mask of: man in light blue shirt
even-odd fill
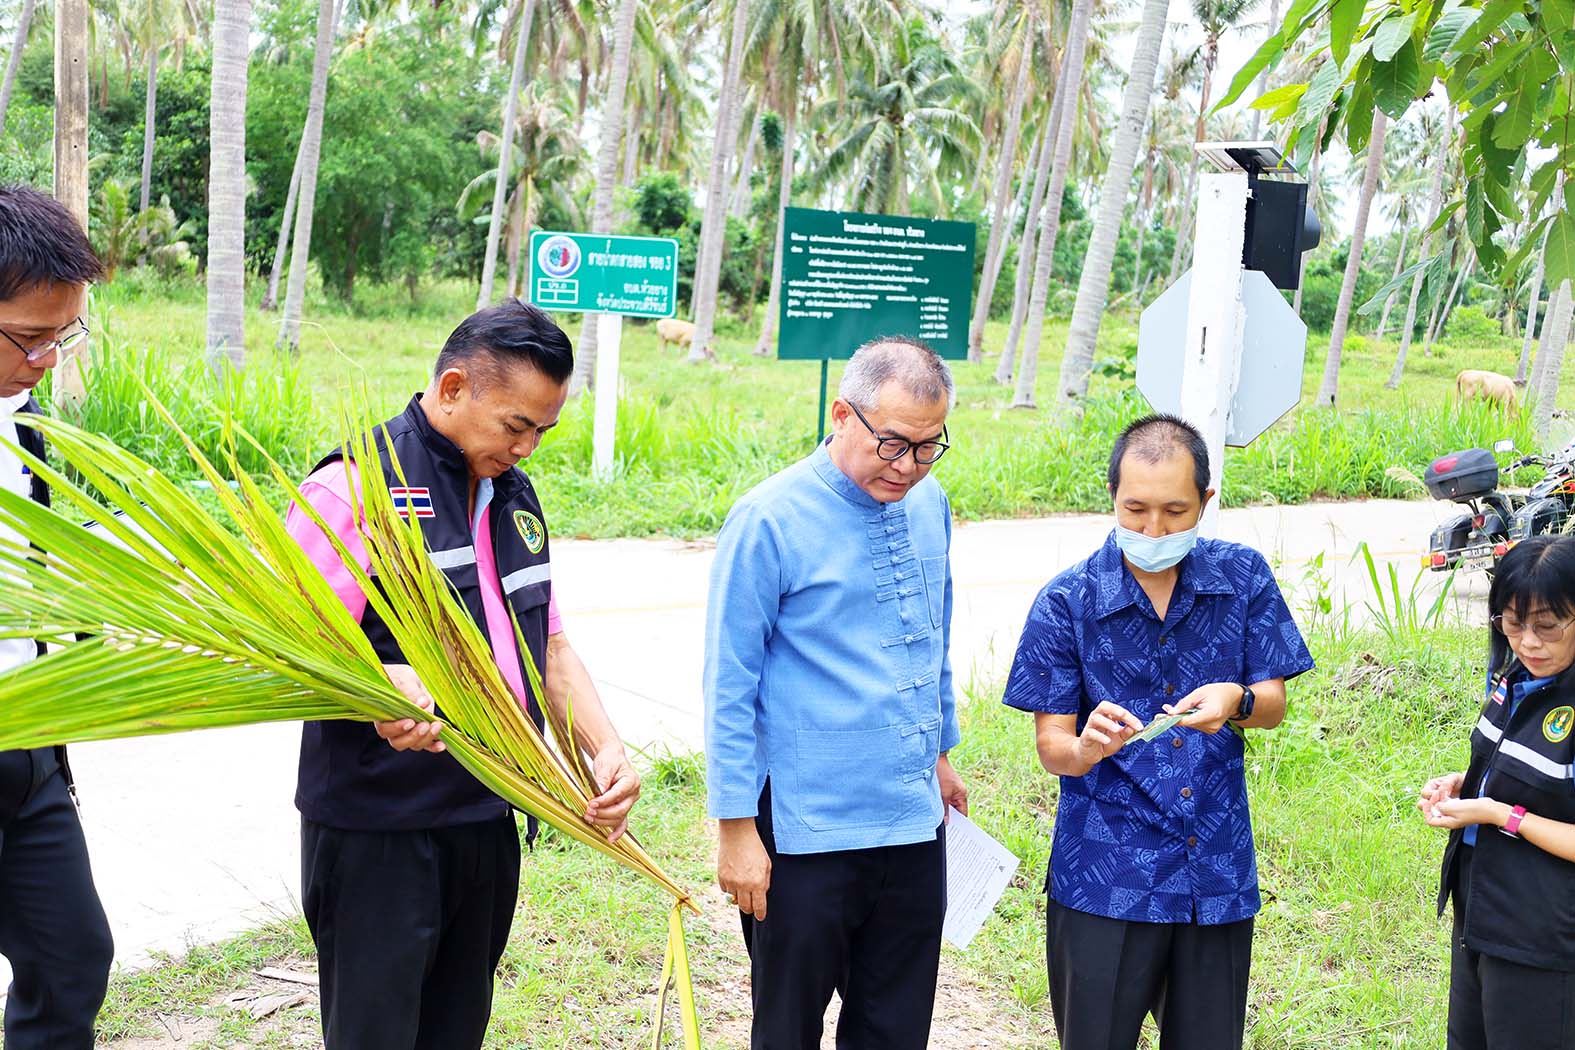
[[[717,881],[739,906],[752,965],[753,1050],[819,1050],[825,1010],[835,989],[842,998],[838,1050],[920,1050],[928,1043],[945,907],[944,806],[967,812],[967,795],[946,754],[960,741],[948,651],[952,603],[949,502],[928,471],[949,445],[944,421],[955,395],[948,367],[930,348],[915,340],[883,337],[857,350],[847,367],[831,412],[834,433],[812,455],[760,484],[735,504],[720,534],[709,594],[705,680],[709,813],[721,823]]]

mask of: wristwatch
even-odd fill
[[[1252,689],[1245,685],[1241,685],[1243,694],[1236,712],[1229,719],[1238,722],[1243,721],[1251,717],[1255,706],[1255,695]]]
[[[1502,828],[1502,832],[1512,837],[1519,838],[1519,829],[1523,819],[1527,813],[1526,807],[1520,805],[1512,806],[1511,814]]]

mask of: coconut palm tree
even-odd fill
[[[1398,385],[1414,333],[1418,301],[1428,267],[1425,265],[1431,257],[1435,234],[1428,232],[1423,238],[1418,257],[1421,262],[1413,278],[1404,322],[1401,327],[1395,367],[1387,384],[1392,389]],[[1446,111],[1443,132],[1436,144],[1429,199],[1427,228],[1430,232],[1436,222],[1442,206],[1445,180],[1450,163],[1454,134],[1454,110],[1450,106]]]
[[[749,0],[733,0],[731,29],[724,73],[719,96],[715,143],[712,155],[694,284],[694,331],[686,361],[693,363],[714,359],[715,352],[711,345],[717,301],[721,262],[726,230],[726,175],[738,137],[738,130],[744,103],[743,64],[749,15]]]
[[[503,180],[509,189],[504,208],[508,221],[508,237],[505,252],[510,261],[504,295],[513,296],[520,292],[522,271],[521,254],[527,232],[534,227],[543,201],[550,202],[560,213],[573,214],[578,210],[572,191],[583,168],[584,152],[574,133],[575,117],[568,98],[562,93],[562,85],[533,81],[522,94],[513,122],[513,147],[509,153],[510,169]],[[499,170],[496,166],[476,176],[464,190],[456,206],[462,221],[479,215],[487,199],[483,196],[495,186]],[[489,131],[481,131],[476,138],[483,157],[494,156],[502,163],[500,138]]]
[[[1345,273],[1337,305],[1323,379],[1315,403],[1332,407],[1336,401],[1341,356],[1360,270],[1365,233],[1373,199],[1378,189],[1382,167],[1384,140],[1389,118],[1381,109],[1374,114],[1368,146],[1364,178],[1361,187]]]
[[[602,115],[591,220],[591,233],[612,233],[614,200],[617,182],[618,152],[621,141],[639,0],[618,0],[613,31],[613,43],[607,88],[602,101]],[[597,315],[586,313],[583,319],[571,389],[576,391],[593,385],[597,344]]]
[[[998,153],[991,198],[992,210],[984,262],[968,339],[968,357],[971,362],[982,358],[982,340],[1004,252],[1007,226],[1010,221],[1008,205],[1030,76],[1031,61],[1038,20],[1035,7],[1029,3],[1021,8],[1021,17],[1009,26],[998,47],[987,50],[987,66],[1000,72],[1003,85],[1009,77],[1013,84]]]
[[[244,366],[245,202],[246,191],[245,127],[251,0],[215,0],[212,28],[212,73],[210,95],[210,145],[206,345],[208,362],[215,372]]]
[[[0,132],[3,132],[10,100],[12,96],[21,59],[27,40],[35,4],[35,0],[23,0],[13,39],[13,45],[7,60],[3,81],[0,81]]]
[[[1539,344],[1528,400],[1532,400],[1533,412],[1533,425],[1539,446],[1546,445],[1561,378],[1564,353],[1571,332],[1572,314],[1575,310],[1570,279],[1565,279],[1560,284],[1551,301]]]
[[[1058,391],[1059,404],[1075,409],[1085,397],[1100,323],[1107,301],[1115,250],[1148,113],[1165,25],[1168,0],[1145,0],[1124,96],[1121,120],[1112,138],[1111,156],[1082,270],[1067,343],[1063,356]]]
[[[887,48],[877,56],[870,70],[851,73],[846,97],[829,101],[816,108],[816,122],[831,129],[831,141],[812,179],[818,187],[846,183],[846,207],[860,211],[907,214],[914,185],[923,186],[944,214],[948,200],[939,182],[942,169],[957,169],[974,157],[980,134],[966,107],[979,91],[923,18],[912,17],[896,30]]]
[[[1071,148],[1083,75],[1093,0],[1074,0],[1067,26],[1058,93],[1064,100],[1057,125],[1051,172],[1036,237],[1033,278],[1021,346],[1021,360],[1012,404],[1012,408],[1033,408],[1038,358],[1048,300],[1054,249],[1060,226],[1060,214],[1071,158]]]
[[[503,222],[510,169],[510,156],[515,136],[514,132],[531,26],[536,5],[535,0],[521,0],[523,11],[515,26],[516,35],[509,87],[504,101],[501,134],[497,140],[499,144],[499,161],[496,172],[484,259],[476,310],[481,310],[492,302],[498,245]],[[513,282],[510,278],[510,295]]]
[[[1012,312],[1005,341],[993,378],[996,383],[1004,386],[1011,383],[1023,327],[1028,308],[1040,215],[1049,179],[1058,133],[1058,125],[1064,110],[1064,98],[1059,86],[1061,78],[1058,73],[1055,78],[1058,86],[1037,148],[1032,188],[1024,215],[1023,229],[1019,238]]]
[[[313,73],[302,140],[301,174],[297,191],[297,213],[294,220],[293,241],[284,309],[276,345],[289,347],[292,353],[298,352],[309,259],[327,83],[336,27],[335,0],[320,0],[314,51]]]

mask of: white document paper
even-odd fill
[[[947,909],[943,926],[943,938],[958,948],[966,948],[990,915],[1018,868],[1019,858],[961,813],[948,807],[949,820],[945,834],[947,869]]]

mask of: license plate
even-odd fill
[[[1461,570],[1470,571],[1493,567],[1494,561],[1493,548],[1488,545],[1463,549],[1460,554],[1458,565]]]

